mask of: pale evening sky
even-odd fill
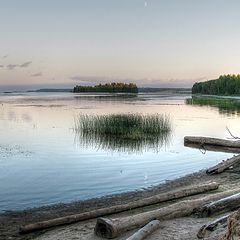
[[[240,73],[240,33],[239,29],[240,17],[239,11],[240,7],[240,0],[83,0],[0,0],[0,89],[28,88],[49,87],[71,87],[77,84],[92,84],[109,81],[132,81],[141,86],[170,87],[191,87],[193,82],[216,78],[221,74],[234,73]]]

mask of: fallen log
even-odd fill
[[[197,209],[196,212],[197,216],[202,217],[208,217],[213,214],[216,213],[221,213],[223,212],[235,210],[240,207],[240,193],[238,193],[233,195],[211,202]]]
[[[237,211],[229,216],[227,222],[227,231],[225,235],[218,239],[221,240],[239,240],[240,238],[240,210]]]
[[[229,216],[231,215],[229,214],[224,216],[223,216],[213,221],[202,226],[198,232],[197,235],[198,238],[201,239],[208,237],[209,234],[215,230],[216,230],[219,225],[227,225],[227,221]]]
[[[202,146],[207,145],[219,146],[235,148],[240,148],[240,140],[228,140],[216,138],[206,137],[201,137],[189,136],[185,136],[184,139],[184,145],[187,144],[198,144]]]
[[[189,200],[182,201],[165,207],[150,211],[130,216],[113,219],[105,218],[98,218],[95,228],[95,234],[98,236],[110,239],[110,238],[114,238],[118,236],[127,231],[143,226],[149,222],[156,219],[161,220],[171,219],[179,217],[183,217],[191,215],[194,211],[196,209],[205,204],[231,195],[240,191],[238,189],[207,196],[201,199]]]
[[[158,220],[154,220],[150,222],[149,223],[139,230],[134,234],[130,237],[126,239],[128,240],[142,240],[149,236],[151,234],[155,231],[160,227],[160,221]]]
[[[238,163],[240,163],[240,155],[236,155],[238,156],[235,156],[224,161],[223,161],[216,165],[207,169],[206,173],[209,174],[217,174],[221,173],[227,169],[228,169],[234,165]]]
[[[216,190],[219,186],[219,184],[215,182],[209,182],[207,183],[190,186],[180,189],[163,193],[150,197],[139,200],[129,203],[95,210],[83,213],[62,217],[36,223],[30,224],[20,227],[19,232],[22,233],[26,233],[44,229],[62,225],[69,224],[81,221],[95,218],[125,211],[141,207],[150,205],[167,201],[181,198],[209,191]]]
[[[185,143],[184,146],[191,148],[200,149],[198,150],[207,151],[219,152],[230,153],[238,153],[239,155],[240,151],[240,148],[232,147],[219,146],[215,145],[203,144],[205,145],[197,144],[189,143]]]

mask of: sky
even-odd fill
[[[240,0],[40,0],[0,0],[0,90],[13,89],[30,89],[46,87],[66,88],[76,85],[90,85],[99,83],[116,81],[133,82],[142,87],[191,87],[194,82],[217,78],[220,74],[240,73],[240,33],[239,29],[240,17],[239,11],[240,7]]]

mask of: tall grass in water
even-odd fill
[[[204,106],[215,107],[219,109],[219,113],[224,114],[239,114],[240,112],[240,100],[238,99],[222,97],[208,96],[192,96],[194,97],[185,100],[186,104],[191,105]]]
[[[146,148],[153,148],[157,150],[168,143],[170,137],[171,129],[172,129],[169,117],[165,115],[161,115],[157,114],[153,115],[131,114],[113,114],[111,115],[79,115],[75,120],[75,126],[74,128],[75,132],[79,138],[80,142],[86,145],[92,145],[94,144],[99,148],[121,151],[140,151]]]

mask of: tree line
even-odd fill
[[[230,74],[226,75],[221,75],[218,79],[214,80],[211,80],[203,82],[198,82],[193,85],[192,89],[192,93],[195,94],[199,93],[202,94],[221,95],[239,95],[240,93],[240,74],[236,75],[235,74],[231,75]]]
[[[138,88],[136,84],[130,83],[129,84],[125,83],[117,83],[113,82],[113,83],[100,84],[93,86],[80,86],[78,85],[74,87],[73,92],[77,93],[82,92],[100,92],[119,93],[138,93]]]

